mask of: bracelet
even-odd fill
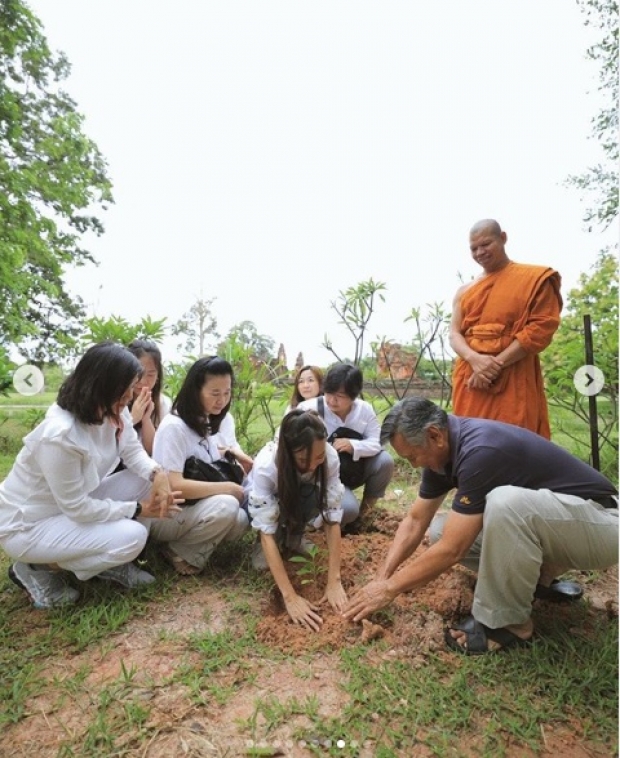
[[[142,511],[142,506],[140,502],[136,502],[136,509],[133,516],[132,515],[132,520],[136,519],[141,515]]]

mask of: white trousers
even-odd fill
[[[219,543],[223,541],[232,541],[242,536],[249,528],[248,518],[244,510],[240,508],[238,500],[233,495],[215,495],[204,499],[190,506],[183,507],[181,512],[168,519],[140,519],[148,526],[150,538],[156,541],[169,543],[171,550],[192,565],[202,569]]]
[[[594,501],[544,490],[532,490],[511,486],[502,486],[491,491],[487,497],[482,529],[462,564],[478,573],[472,613],[475,619],[492,628],[524,623],[529,619],[536,586],[538,582],[542,563],[559,565],[566,569],[591,570],[608,568],[618,563],[618,509],[606,509]],[[441,536],[447,514],[441,513],[434,518],[429,531],[431,543],[436,542]]]
[[[170,518],[162,519],[141,518],[137,520],[122,518],[111,522],[79,523],[62,514],[39,521],[27,529],[2,539],[0,544],[12,559],[34,564],[53,563],[74,573],[78,579],[85,581],[107,569],[133,561],[143,551],[149,534],[155,541],[168,542],[173,551],[192,565],[203,568],[219,541],[237,539],[249,528],[248,518],[235,497],[228,495],[219,495],[203,499]],[[149,482],[127,470],[123,470],[104,479],[90,495],[95,498],[108,498],[121,501],[141,500],[149,496],[151,486]]]
[[[105,570],[127,563],[135,559],[144,548],[148,535],[147,527],[135,519],[121,518],[115,521],[86,523],[76,522],[62,513],[34,523],[29,528],[3,538],[0,543],[2,547],[12,559],[28,563],[39,564],[54,563],[65,569],[73,572],[78,579],[85,581]],[[90,495],[94,498],[109,498],[121,501],[141,500],[149,495],[151,484],[129,471],[125,470],[104,479]]]

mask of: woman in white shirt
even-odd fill
[[[142,366],[143,372],[134,392],[134,397],[129,405],[134,426],[147,452],[152,454],[155,431],[164,417],[171,409],[171,400],[162,392],[163,384],[163,366],[161,352],[154,342],[143,339],[135,339],[126,346],[138,359]]]
[[[287,612],[292,620],[316,631],[322,622],[318,607],[296,593],[284,567],[282,553],[303,551],[303,533],[307,523],[311,522],[317,527],[324,526],[329,554],[329,565],[325,597],[334,609],[340,613],[347,598],[340,580],[340,522],[342,518],[341,500],[344,488],[338,477],[339,459],[333,448],[328,444],[325,426],[316,413],[294,409],[284,417],[280,430],[278,442],[269,442],[257,455],[250,477],[249,490],[249,509],[253,528],[261,536],[253,554],[253,566],[259,570],[269,568],[282,595]]]
[[[323,383],[323,396],[299,403],[298,408],[317,410],[324,420],[331,443],[337,452],[345,458],[341,462],[341,477],[345,486],[342,506],[344,532],[354,533],[360,529],[359,516],[368,512],[384,494],[393,474],[394,464],[392,456],[382,448],[380,441],[380,423],[372,405],[360,398],[363,386],[363,375],[359,368],[351,364],[339,363],[329,369]],[[356,461],[363,461],[360,479],[352,485],[343,477],[345,470],[345,462],[355,467]],[[364,488],[361,505],[352,491],[363,484]],[[352,430],[360,439],[346,438],[346,430]]]
[[[229,362],[219,357],[199,358],[190,368],[170,412],[162,421],[155,434],[153,452],[153,457],[167,470],[172,487],[188,500],[197,500],[195,504],[186,506],[171,520],[154,520],[150,527],[150,535],[155,540],[164,544],[161,552],[180,575],[192,575],[202,572],[215,548],[221,541],[238,539],[248,528],[248,516],[243,508],[245,497],[243,486],[230,481],[208,482],[184,478],[185,461],[192,455],[208,463],[223,457],[226,451],[230,451],[248,473],[252,466],[252,459],[243,452],[236,439],[234,419],[230,413],[233,385],[233,369]]]
[[[80,593],[68,582],[68,571],[83,581],[95,576],[132,588],[152,582],[155,578],[130,563],[140,554],[147,540],[147,528],[137,517],[159,516],[164,522],[179,509],[165,473],[145,451],[134,430],[127,407],[142,371],[139,361],[125,348],[110,341],[90,347],[61,387],[56,403],[50,407],[45,418],[24,440],[24,445],[7,477],[0,485],[0,545],[15,562],[9,568],[10,579],[26,591],[35,607],[46,609],[77,602]],[[121,458],[127,469],[111,476]]]

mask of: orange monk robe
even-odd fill
[[[459,357],[456,361],[453,374],[453,412],[457,415],[498,420],[529,429],[549,439],[550,428],[542,374],[538,354],[549,345],[559,325],[562,300],[560,293],[561,279],[559,273],[550,268],[511,262],[498,272],[487,275],[470,286],[461,297],[461,332],[472,349],[480,353],[497,355],[516,339],[528,355],[510,366],[503,368],[498,379],[487,389],[469,389],[466,384],[472,373],[469,363]]]

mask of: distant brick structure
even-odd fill
[[[387,377],[391,375],[395,380],[407,380],[413,375],[417,364],[418,357],[411,348],[403,348],[399,343],[382,343],[378,349],[376,355],[378,373],[379,377]]]
[[[266,361],[254,355],[250,355],[249,359],[256,370],[262,367],[269,368],[270,378],[280,379],[288,375],[287,360],[284,345],[281,343],[278,350],[277,356]]]
[[[295,364],[295,368],[294,366],[295,373],[301,369],[305,364],[304,363],[303,353],[299,352],[296,359]]]

